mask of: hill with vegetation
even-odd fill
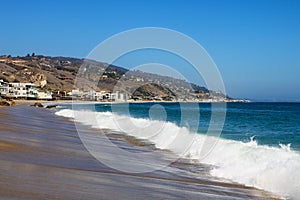
[[[43,90],[54,91],[64,91],[68,92],[74,89],[85,90],[92,88],[88,83],[93,83],[93,89],[96,91],[103,91],[112,92],[117,90],[122,92],[123,91],[130,93],[132,98],[138,98],[148,100],[158,99],[167,100],[190,100],[213,99],[219,98],[230,99],[222,94],[217,92],[211,91],[204,87],[189,83],[183,80],[140,71],[130,71],[124,68],[97,61],[74,58],[66,57],[53,57],[33,54],[22,57],[0,56],[0,79],[9,82],[29,82],[34,83]],[[79,72],[81,79],[79,77],[80,87],[77,86],[74,88],[74,82]],[[88,73],[81,71],[78,69],[88,69]]]

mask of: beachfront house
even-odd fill
[[[7,98],[22,98],[20,99],[34,98],[37,92],[37,91],[35,88],[35,84],[31,83],[18,83],[12,82],[14,83],[8,83],[9,89],[7,94],[6,95]]]
[[[51,100],[52,98],[52,93],[50,92],[42,92],[38,91],[37,95],[37,99],[42,100]]]
[[[1,79],[0,82],[0,97],[4,97],[8,92],[9,88],[8,85],[9,84]]]
[[[115,93],[115,101],[120,102],[125,102],[129,99],[129,95],[126,93],[124,93],[117,91]]]
[[[16,99],[35,99],[48,100],[52,99],[52,93],[50,92],[41,92],[37,89],[35,84],[31,83],[19,83],[15,82],[9,83],[2,80],[0,80],[0,91],[1,97],[5,98]]]
[[[68,96],[73,98],[74,99],[78,99],[94,101],[108,101],[125,102],[129,99],[129,95],[126,93],[118,91],[114,92],[106,91],[105,90],[99,91],[91,90],[87,91],[83,91],[78,89],[73,89],[72,91],[67,93]]]

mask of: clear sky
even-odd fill
[[[53,56],[57,55],[84,58],[97,45],[102,41],[115,34],[129,29],[141,27],[162,27],[179,31],[193,38],[207,50],[217,65],[223,77],[227,93],[231,96],[257,100],[280,101],[300,101],[300,0],[211,0],[202,1],[158,0],[124,0],[116,1],[112,0],[100,1],[58,1],[54,0],[48,1],[14,0],[6,1],[2,0],[0,16],[2,22],[0,26],[0,54],[23,55],[34,52],[40,54]]]

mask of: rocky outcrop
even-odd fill
[[[47,105],[46,108],[48,109],[55,108],[59,105],[55,104],[52,104],[54,105]]]
[[[14,101],[4,100],[0,100],[0,106],[15,106],[15,102]]]
[[[41,73],[35,73],[37,74],[32,74],[34,75],[30,76],[30,82],[34,83],[37,86],[42,88],[46,86],[47,82],[47,76],[45,74]]]
[[[45,107],[41,104],[43,103],[37,102],[36,102],[31,106],[38,107]]]

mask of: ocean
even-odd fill
[[[211,105],[218,105],[218,103],[104,103],[97,104],[89,103],[80,103],[78,104],[63,104],[56,110],[56,115],[74,118],[78,122],[100,129],[108,129],[130,135],[148,142],[158,149],[170,151],[179,158],[187,159],[196,164],[201,163],[209,165],[208,172],[211,176],[219,178],[225,182],[229,181],[259,188],[288,199],[300,199],[300,103],[227,103],[226,108]],[[221,133],[219,139],[211,146],[208,154],[203,157],[202,150],[207,140],[207,131],[211,129],[211,124],[222,123],[217,120],[212,120],[213,113],[226,114],[225,120],[220,130],[212,128],[212,132]]]

